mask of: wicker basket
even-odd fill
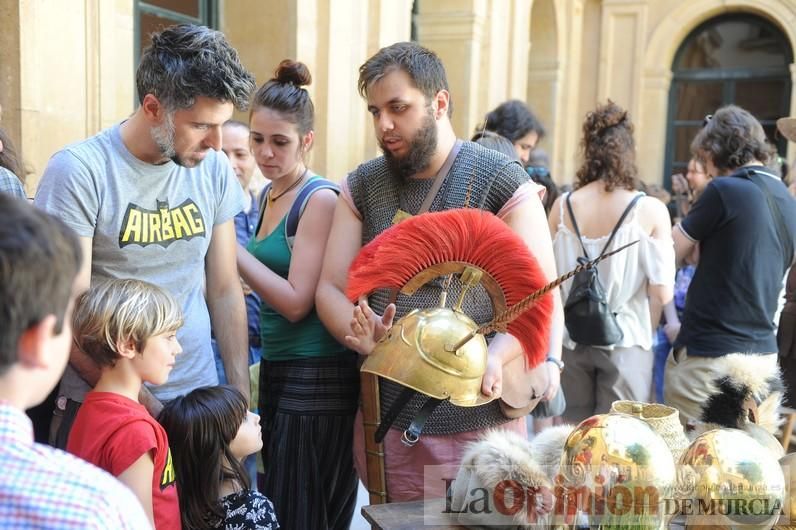
[[[612,403],[611,411],[633,415],[638,415],[633,409],[641,405],[641,419],[648,423],[663,439],[672,452],[675,463],[679,462],[680,457],[687,448],[689,443],[679,419],[679,412],[674,408],[661,404],[619,400]]]

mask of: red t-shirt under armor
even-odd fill
[[[157,530],[181,529],[179,502],[173,465],[166,432],[140,403],[115,393],[93,391],[88,394],[77,415],[68,439],[67,451],[107,471],[117,477],[144,454],[153,450],[154,470],[152,484],[152,497],[155,526]]]

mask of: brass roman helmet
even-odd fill
[[[472,319],[462,312],[460,303],[453,308],[444,307],[447,294],[444,290],[440,306],[421,310],[415,309],[399,320],[379,342],[360,370],[383,377],[431,397],[441,400],[449,399],[453,404],[466,407],[484,404],[493,399],[481,393],[481,382],[486,369],[487,357],[487,344],[483,335],[478,334],[478,326]],[[478,283],[484,271],[466,265],[462,273],[465,290]],[[463,301],[464,289],[459,300]]]
[[[383,287],[410,296],[433,279],[446,278],[439,303],[436,307],[418,308],[403,316],[378,343],[361,368],[362,372],[382,377],[429,397],[407,433],[407,444],[416,441],[423,423],[439,401],[448,400],[459,406],[477,406],[493,400],[480,392],[487,365],[487,343],[484,335],[494,331],[511,334],[518,340],[523,350],[525,364],[521,369],[529,370],[544,361],[547,350],[553,307],[550,291],[581,270],[594,267],[600,260],[627,247],[603,255],[548,283],[545,274],[523,240],[495,215],[482,210],[465,208],[424,214],[405,220],[385,231],[363,248],[350,266],[347,290],[347,297],[353,302]],[[463,312],[462,305],[469,290],[479,283],[488,294],[492,305],[492,321],[479,325]],[[462,285],[457,301],[452,308],[446,307],[447,291],[453,276],[457,276]],[[378,443],[398,412],[392,409],[376,434]]]

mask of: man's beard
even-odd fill
[[[178,155],[175,148],[175,129],[172,112],[166,112],[163,123],[150,129],[151,137],[158,147],[163,157],[168,158],[178,165],[189,168],[196,167],[197,163],[185,160]]]
[[[429,112],[423,120],[421,127],[409,144],[407,154],[402,157],[397,157],[390,152],[380,139],[379,143],[391,172],[402,180],[406,180],[416,174],[426,169],[429,165],[437,147],[437,131],[433,113]]]

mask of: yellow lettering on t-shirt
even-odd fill
[[[139,242],[141,239],[141,235],[142,213],[138,210],[130,209],[127,217],[122,236],[121,243],[132,242]]]
[[[133,244],[143,246],[155,244],[165,247],[178,240],[187,240],[197,237],[205,237],[205,226],[202,214],[198,206],[194,201],[189,199],[176,208],[170,208],[167,201],[157,201],[157,208],[150,210],[132,203],[128,205],[120,231],[119,243],[121,248]]]
[[[175,474],[170,447],[167,452],[167,456],[160,482],[160,489],[163,490],[169,486],[174,484],[176,479]]]

